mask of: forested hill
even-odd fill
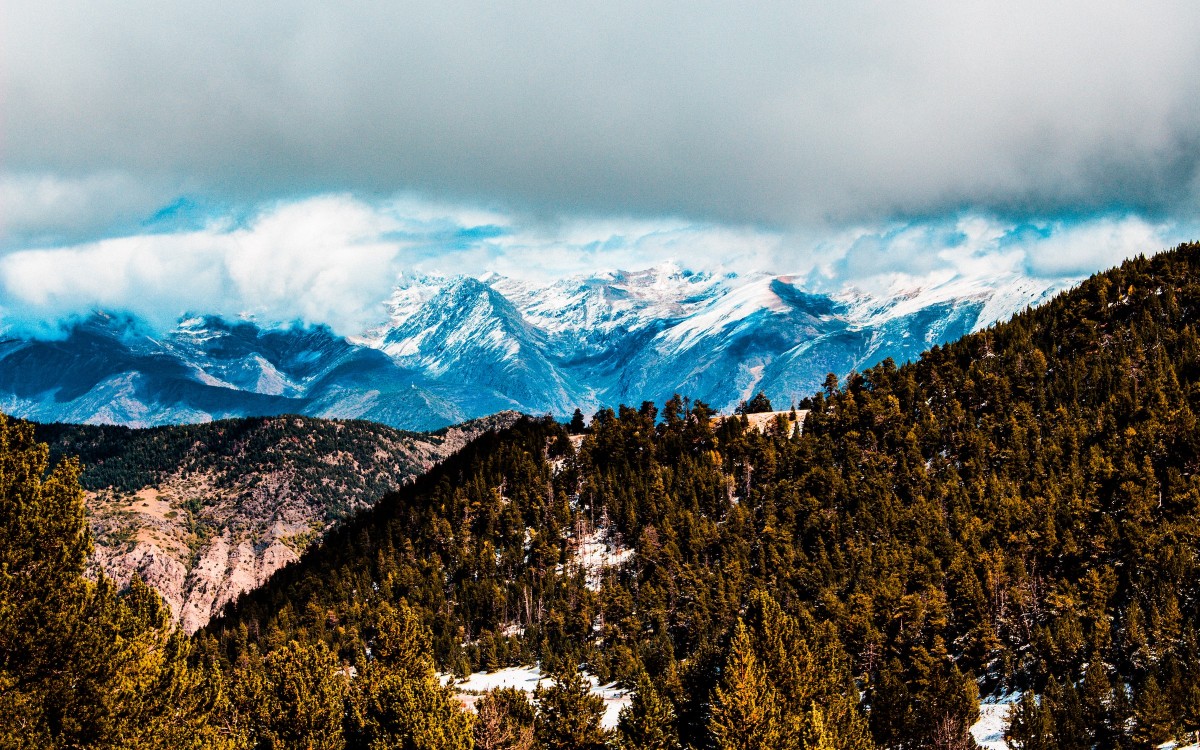
[[[91,566],[124,586],[137,574],[166,600],[176,621],[190,632],[206,623],[212,613],[238,594],[265,581],[276,569],[297,559],[304,548],[333,525],[419,475],[482,432],[511,424],[518,416],[511,411],[432,433],[404,432],[371,422],[326,420],[294,416],[224,420],[204,424],[134,429],[119,426],[36,424],[35,436],[49,444],[52,462],[78,456],[84,468],[80,481],[87,493],[88,519],[95,545]]]
[[[706,405],[684,401],[599,412],[577,450],[559,424],[526,420],[500,435],[490,435],[353,521],[211,626],[205,642],[234,664],[293,640],[328,643],[345,661],[364,667],[373,618],[385,603],[406,600],[432,630],[438,664],[453,671],[540,659],[545,665],[586,663],[594,673],[635,681],[656,700],[641,703],[689,747],[969,747],[977,694],[1021,690],[1011,739],[1018,747],[1144,747],[1200,725],[1200,444],[1195,410],[1200,396],[1200,246],[1190,245],[1098,275],[1047,304],[897,368],[890,361],[828,387],[802,404],[810,410],[802,435],[754,432],[733,418],[713,427]]]

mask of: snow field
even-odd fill
[[[970,727],[970,731],[977,744],[985,750],[1009,750],[1004,738],[1004,734],[1008,724],[1009,711],[1021,698],[1020,692],[994,698],[984,699],[979,705],[980,715],[976,723]]]
[[[529,694],[531,698],[538,687],[550,679],[542,673],[539,666],[510,667],[491,672],[475,672],[460,682],[454,682],[451,675],[441,675],[443,683],[452,685],[456,692],[456,696],[465,706],[473,711],[475,702],[487,691],[502,688],[512,688]],[[610,730],[616,727],[620,711],[631,702],[631,694],[614,683],[601,685],[596,677],[585,672],[585,677],[591,684],[590,692],[604,699],[605,709],[601,722],[603,727]]]

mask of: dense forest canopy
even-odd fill
[[[305,557],[238,602],[187,645],[187,664],[231,685],[220,708],[207,709],[256,747],[456,747],[474,740],[482,747],[729,747],[970,747],[979,694],[1023,691],[1008,734],[1014,748],[1146,747],[1200,728],[1200,440],[1194,407],[1200,407],[1200,246],[1189,245],[1100,274],[1050,303],[898,367],[890,361],[826,387],[797,406],[809,410],[803,430],[750,430],[741,417],[715,421],[707,405],[682,399],[597,412],[580,439],[550,419],[521,421],[505,432],[485,435],[425,476],[351,519]],[[535,709],[519,694],[488,697],[472,729],[432,678],[434,668],[456,673],[536,661],[557,677]],[[613,738],[599,731],[577,671],[583,665],[593,674],[625,681],[638,695]],[[599,544],[605,551],[597,564],[583,553]]]

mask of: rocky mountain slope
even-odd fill
[[[367,422],[322,420],[291,416],[220,421],[201,425],[134,430],[110,426],[38,425],[38,438],[49,442],[54,457],[79,455],[84,465],[83,479],[95,547],[93,565],[124,586],[136,574],[163,595],[176,621],[189,633],[204,625],[215,612],[242,593],[261,584],[278,569],[297,559],[303,550],[341,520],[415,478],[483,432],[512,423],[517,414],[505,413],[432,433],[410,433]]]
[[[99,314],[74,326],[59,340],[11,339],[0,343],[0,410],[28,419],[144,426],[252,415],[299,413],[317,417],[367,419],[406,429],[431,429],[506,409],[566,416],[579,406],[590,414],[597,406],[662,400],[683,392],[726,411],[759,389],[783,406],[818,388],[829,371],[841,376],[891,357],[900,363],[1042,300],[1053,290],[1020,276],[981,283],[961,280],[874,295],[848,289],[836,294],[813,294],[788,275],[696,273],[668,264],[638,272],[611,272],[537,284],[497,276],[402,279],[377,326],[347,339],[323,327],[268,327],[201,316],[186,319],[162,335],[127,317]]]

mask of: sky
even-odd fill
[[[0,8],[0,327],[50,326],[97,308],[130,310],[164,326],[187,310],[325,323],[351,333],[373,317],[399,274],[495,272],[541,278],[661,261],[804,274],[815,288],[864,283],[881,275],[1022,273],[1048,279],[1084,276],[1128,257],[1200,237],[1200,5],[1190,2],[757,3],[655,2],[215,2],[7,0]]]

